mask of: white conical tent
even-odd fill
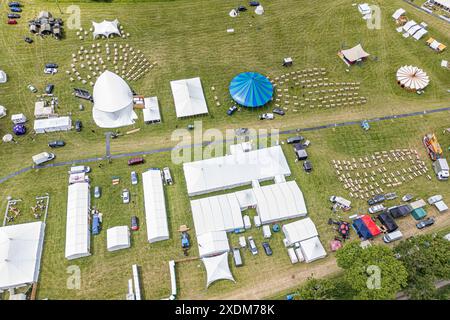
[[[137,117],[133,110],[133,94],[127,83],[115,73],[108,71],[104,71],[99,77],[94,85],[93,94],[94,105],[93,110],[93,117],[96,124],[102,128],[115,128],[134,124],[135,120]]]
[[[93,35],[94,39],[98,36],[100,35],[108,37],[115,34],[116,35],[121,36],[119,29],[119,22],[116,18],[115,20],[111,21],[104,20],[104,21],[100,23],[92,22],[94,28]]]
[[[44,232],[45,224],[40,222],[29,223],[0,227],[0,290],[18,287],[27,284],[36,282],[38,277],[44,236]]]
[[[421,90],[428,86],[430,81],[428,76],[426,72],[419,68],[414,66],[403,66],[399,68],[396,75],[398,83],[403,87],[407,89],[415,91],[417,90]]]
[[[220,280],[229,280],[235,282],[230,270],[228,262],[228,253],[226,252],[222,254],[214,257],[202,258],[205,268],[207,272],[207,288],[214,282]]]

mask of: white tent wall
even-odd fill
[[[38,119],[34,121],[34,131],[39,134],[44,133],[51,132],[64,131],[68,131],[71,129],[72,125],[71,118],[67,116],[63,117],[59,117],[44,119]]]
[[[41,221],[0,227],[0,292],[7,289],[20,287],[29,284],[37,282],[40,270],[40,264],[43,247],[45,228],[45,224]]]
[[[90,237],[89,222],[90,200],[90,195],[89,184],[86,182],[82,182],[70,185],[69,184],[68,191],[67,210],[66,233],[65,255],[66,259],[71,260],[91,255],[90,254]]]
[[[107,250],[111,252],[123,249],[130,248],[131,244],[130,239],[130,232],[128,226],[118,226],[111,228],[107,229]]]
[[[207,288],[213,283],[219,280],[229,280],[235,282],[230,270],[228,260],[228,253],[224,253],[217,256],[212,257],[202,258],[202,263],[203,261],[207,274],[207,282],[206,286]]]
[[[171,281],[171,294],[174,298],[177,294],[177,290],[176,277],[175,267],[176,265],[174,260],[170,260],[169,262],[169,266]]]
[[[144,194],[144,200],[146,219],[148,243],[151,243],[169,239],[169,234],[166,209],[165,198],[162,180],[161,171],[158,169],[151,169],[142,173],[142,179]]]
[[[326,252],[317,236],[308,239],[300,242],[300,246],[302,254],[305,259],[305,262],[309,263],[316,260],[326,257]]]
[[[226,231],[213,231],[215,232],[210,232],[202,234],[197,234],[197,240],[200,258],[221,254],[225,252],[229,252],[230,248]]]
[[[195,78],[178,80],[170,82],[172,92],[176,109],[176,113],[178,118],[188,117],[197,115],[206,114],[208,113],[208,110],[200,78],[197,77]]]
[[[314,223],[310,218],[305,218],[291,223],[285,224],[282,228],[282,230],[290,246],[294,244],[294,243],[302,241],[318,236],[318,233]]]

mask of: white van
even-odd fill
[[[163,167],[164,182],[169,185],[172,185],[173,183],[173,182],[170,171],[169,167],[165,167],[164,169]]]
[[[383,241],[386,243],[390,243],[400,239],[404,236],[403,235],[400,230],[397,230],[390,233],[386,233],[383,238]]]
[[[46,162],[54,159],[55,157],[55,155],[53,153],[43,152],[33,156],[32,157],[33,162],[37,165],[39,165]]]
[[[71,174],[85,173],[89,173],[91,170],[89,166],[75,166],[71,167],[68,173]]]
[[[295,251],[294,248],[288,248],[288,250],[287,251],[292,264],[295,264],[299,262],[299,261],[296,254],[295,255]]]

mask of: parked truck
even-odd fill
[[[46,162],[54,159],[55,158],[55,154],[47,152],[43,152],[32,156],[32,159],[36,166]]]
[[[441,158],[433,162],[433,168],[435,172],[437,179],[442,181],[444,180],[448,180],[449,176],[449,166],[446,160],[447,159]]]

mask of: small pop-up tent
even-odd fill
[[[108,37],[111,35],[116,35],[121,36],[119,28],[119,22],[116,18],[115,20],[111,21],[104,20],[104,21],[100,23],[92,22],[94,28],[93,35],[94,39],[99,36],[103,36]]]
[[[0,70],[0,83],[6,83],[7,81],[7,77],[6,73],[2,70]]]
[[[226,252],[222,254],[214,257],[202,258],[205,268],[207,272],[207,283],[206,287],[208,288],[213,282],[220,280],[229,280],[235,282],[230,270],[228,260],[228,253]]]

